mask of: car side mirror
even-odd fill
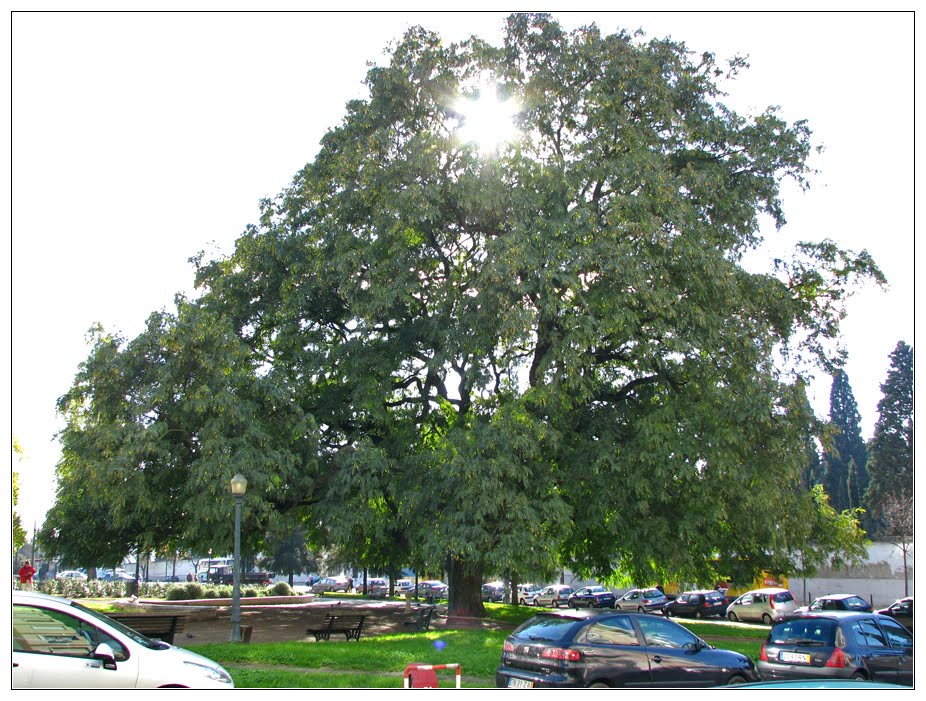
[[[99,644],[93,653],[93,657],[102,661],[104,669],[116,670],[115,654],[112,648],[109,644],[104,642]]]

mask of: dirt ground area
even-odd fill
[[[314,635],[306,633],[307,629],[322,624],[327,613],[359,614],[365,615],[361,637],[365,637],[407,631],[403,624],[413,613],[406,613],[406,605],[402,602],[365,600],[361,602],[346,602],[342,600],[325,599],[309,603],[292,605],[252,606],[241,606],[241,626],[251,626],[250,643],[298,641],[315,643]],[[200,609],[188,616],[183,632],[173,641],[177,646],[185,646],[206,643],[224,643],[230,641],[231,627],[231,607],[224,606],[213,609]],[[448,627],[447,612],[438,606],[431,620],[431,630],[442,630]],[[333,634],[331,640],[344,640],[343,634]],[[413,604],[412,612],[418,607]]]

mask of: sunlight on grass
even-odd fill
[[[184,646],[219,662],[227,668],[239,688],[402,688],[404,668],[411,663],[437,664],[458,663],[463,671],[462,685],[467,688],[494,687],[494,674],[500,660],[502,644],[514,625],[532,616],[537,610],[500,604],[486,605],[488,618],[507,624],[503,630],[476,629],[431,631],[427,633],[395,633],[348,642],[336,641],[311,642],[191,644]],[[680,620],[681,624],[713,646],[742,653],[756,660],[768,632],[767,627],[732,625],[725,621],[694,621]],[[455,686],[452,673],[447,679],[439,675],[440,688]]]

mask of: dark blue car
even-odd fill
[[[789,615],[771,628],[768,638],[761,650],[758,667],[763,680],[773,681],[815,678],[865,680],[913,686],[913,634],[892,618],[874,613],[861,613],[846,611],[821,611],[819,612]]]
[[[568,688],[572,687],[633,688],[687,688],[710,687],[758,681],[759,677],[751,659],[739,653],[713,648],[681,625],[662,617],[626,612],[596,614],[588,609],[538,614],[521,625],[504,643],[500,666],[496,669],[496,686],[506,688]]]

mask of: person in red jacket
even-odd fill
[[[33,577],[36,571],[32,566],[30,561],[26,561],[24,565],[20,568],[19,573],[22,589],[29,591],[33,591]]]

